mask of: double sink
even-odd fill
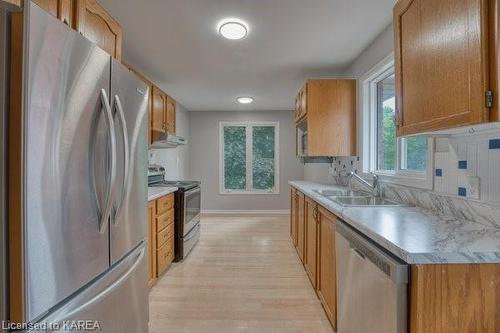
[[[313,191],[332,201],[342,206],[349,207],[400,207],[409,206],[409,205],[400,203],[381,197],[377,197],[366,193],[361,191],[350,190],[346,189],[347,190],[315,190]]]

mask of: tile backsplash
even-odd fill
[[[439,137],[435,138],[434,168],[433,172],[434,186],[431,192],[437,195],[442,195],[477,201],[484,204],[500,206],[500,131],[487,133],[455,135],[446,137]],[[329,176],[337,183],[342,184],[346,183],[345,175],[351,171],[357,172],[360,166],[358,157],[335,157],[329,168]]]

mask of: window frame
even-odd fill
[[[373,68],[361,77],[358,82],[359,86],[359,95],[360,117],[359,130],[358,134],[360,145],[359,149],[362,174],[365,178],[370,178],[371,173],[377,174],[383,182],[428,189],[432,189],[434,180],[433,174],[434,162],[434,140],[431,136],[427,138],[427,153],[426,170],[420,171],[402,169],[402,158],[405,156],[403,138],[397,138],[396,157],[396,166],[394,171],[384,170],[377,170],[377,83],[395,73],[394,58],[393,53],[391,53]]]
[[[280,194],[279,175],[279,122],[269,121],[242,121],[237,122],[227,121],[221,121],[219,124],[219,194],[224,195],[273,195]],[[225,183],[224,168],[225,170],[224,159],[225,147],[224,142],[224,127],[246,127],[246,190],[237,190],[225,189]],[[273,190],[259,190],[253,188],[253,127],[260,127],[258,126],[269,127],[274,127],[274,134],[275,138],[274,147],[274,186]]]

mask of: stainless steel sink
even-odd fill
[[[384,198],[369,196],[363,197],[335,197],[331,199],[343,206],[375,206],[379,207],[398,206],[407,206],[406,204],[402,204],[388,199]]]
[[[348,190],[314,190],[314,192],[326,197],[357,197],[370,196],[370,195],[360,191]]]
[[[372,195],[359,191],[349,190],[313,190],[317,193],[334,202],[343,206],[347,206],[352,207],[356,206],[361,207],[400,207],[411,206],[411,205],[399,203],[395,201],[380,197],[376,197]]]

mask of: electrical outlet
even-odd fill
[[[467,176],[468,182],[467,195],[469,198],[476,199],[480,199],[480,178],[475,176],[469,176],[468,178]]]

